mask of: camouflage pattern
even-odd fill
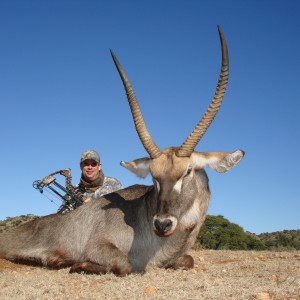
[[[74,187],[75,191],[73,191],[77,194],[78,198],[82,198],[83,194],[83,199],[91,198],[93,200],[97,199],[106,194],[119,190],[123,188],[121,182],[115,178],[111,177],[104,176],[104,178],[103,185],[98,188],[94,193],[82,193],[79,188],[79,184]],[[64,214],[77,208],[83,204],[85,203],[74,199],[68,195],[65,195],[64,198],[65,198],[65,202],[60,206],[57,212],[60,213]]]
[[[93,150],[86,150],[88,151],[84,151],[81,155],[80,163],[81,163],[85,160],[90,159],[95,161],[99,163],[100,163],[100,157],[97,151]]]
[[[122,185],[121,182],[116,179],[117,178],[109,177],[105,176],[104,179],[103,185],[98,188],[94,193],[89,193],[85,192],[84,195],[84,196],[88,198],[92,198],[92,200],[99,198],[104,195],[118,190],[122,189]]]

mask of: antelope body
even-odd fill
[[[111,272],[121,276],[134,272],[144,271],[150,266],[157,266],[167,268],[192,268],[194,263],[193,258],[186,253],[194,244],[201,226],[205,219],[210,198],[208,179],[204,168],[209,167],[219,172],[226,172],[238,163],[244,155],[244,151],[203,153],[193,151],[213,120],[221,105],[227,85],[229,64],[226,41],[219,27],[219,32],[222,48],[222,66],[215,95],[207,111],[185,142],[179,147],[171,147],[161,151],[153,141],[147,129],[136,98],[128,78],[114,54],[112,56],[124,85],[136,129],[140,139],[149,156],[129,162],[121,162],[121,165],[142,178],[150,173],[153,179],[153,186],[134,185],[119,191],[103,196],[99,200],[88,203],[65,215],[55,214],[36,219],[0,235],[0,257],[19,262],[38,264],[54,268],[66,267],[70,266],[70,272],[101,273]]]

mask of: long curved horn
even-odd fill
[[[151,137],[148,131],[142,114],[136,97],[130,82],[127,76],[114,53],[110,50],[112,57],[120,76],[124,86],[129,104],[133,118],[136,130],[141,141],[145,149],[148,153],[151,159],[156,158],[161,155],[161,151],[154,142]]]
[[[218,25],[218,29],[221,43],[222,51],[222,65],[219,77],[218,83],[214,97],[208,109],[193,131],[182,145],[177,149],[176,155],[180,157],[186,157],[190,156],[212,122],[218,112],[222,102],[226,89],[229,77],[229,62],[228,51],[225,39],[220,27]]]

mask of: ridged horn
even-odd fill
[[[176,155],[180,157],[189,157],[192,153],[214,119],[220,108],[226,89],[229,77],[229,60],[228,51],[225,38],[222,32],[220,27],[218,25],[218,29],[221,43],[222,53],[222,65],[217,86],[215,94],[213,99],[208,109],[193,131],[182,145],[177,149]]]
[[[156,158],[161,155],[161,151],[154,142],[151,137],[148,131],[142,114],[136,97],[130,82],[126,74],[112,50],[110,50],[113,60],[118,71],[124,86],[134,122],[136,130],[141,141],[145,149],[148,153],[151,159]]]

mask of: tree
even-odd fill
[[[230,222],[225,218],[220,215],[218,216],[207,216],[206,220],[199,233],[197,240],[197,245],[207,249],[246,250],[250,249],[255,250],[260,250],[265,249],[264,244],[256,238],[244,232],[243,228],[236,224]]]

